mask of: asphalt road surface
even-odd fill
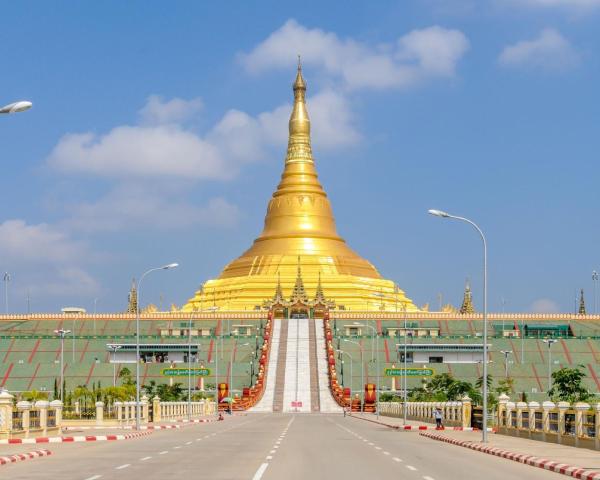
[[[338,415],[298,414],[250,414],[245,416],[227,417],[225,421],[193,425],[177,430],[156,431],[152,435],[138,439],[110,442],[38,445],[53,451],[51,457],[35,459],[0,467],[0,478],[27,480],[41,479],[80,480],[132,479],[137,480],[193,479],[236,480],[338,479],[351,480],[385,479],[430,480],[463,479],[503,480],[512,479],[557,479],[565,476],[422,437],[415,432],[396,431],[361,420]],[[16,447],[13,452],[36,449],[35,445]],[[3,454],[12,453],[4,449]]]

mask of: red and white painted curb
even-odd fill
[[[414,431],[422,431],[429,430],[442,431],[446,430],[455,431],[481,431],[480,429],[473,427],[446,427],[438,428],[434,426],[424,425],[406,425],[397,427],[401,430]],[[488,432],[492,432],[492,428],[488,428]]]
[[[137,438],[144,436],[150,435],[153,431],[146,431],[144,432],[137,432],[128,434],[116,435],[83,436],[71,436],[49,437],[6,439],[0,440],[0,444],[28,444],[51,443],[64,443],[85,442],[108,441],[112,441],[125,440]]]
[[[460,440],[447,437],[443,435],[430,433],[420,433],[420,435],[436,440],[464,447],[485,453],[543,469],[575,478],[585,480],[600,480],[600,472],[553,461],[535,456],[517,453],[495,447],[487,446],[480,443]]]
[[[480,431],[480,429],[472,427],[444,427],[440,429],[433,425],[402,425],[390,424],[382,421],[355,415],[350,414],[348,416],[373,423],[385,426],[393,429],[405,431],[419,431],[434,430],[441,431],[445,430],[460,431]],[[488,433],[494,430],[488,427]]]
[[[38,450],[30,452],[21,454],[17,454],[9,456],[0,456],[0,465],[4,465],[17,462],[35,458],[43,457],[51,455],[51,451],[47,450]]]

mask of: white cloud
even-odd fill
[[[79,265],[94,259],[95,255],[82,243],[74,240],[66,230],[59,227],[46,224],[28,224],[21,219],[16,220],[8,220],[0,224],[0,250],[3,254],[4,266],[12,275],[12,282],[15,294],[23,296],[27,293],[38,297],[52,295],[67,296],[90,295],[99,292],[99,286],[95,279]]]
[[[199,112],[203,106],[203,101],[199,98],[188,100],[176,98],[166,101],[157,95],[151,95],[148,99],[146,105],[139,111],[141,122],[144,124],[156,125],[173,124],[171,123],[179,124],[191,118]]]
[[[181,177],[193,179],[224,179],[232,176],[232,172],[216,148],[193,133],[175,125],[169,126],[119,126],[104,135],[97,135],[92,133],[66,134],[54,148],[48,159],[49,165],[67,173],[89,173],[94,175],[110,177],[150,177],[155,176],[176,178]]]
[[[505,48],[500,55],[498,60],[501,65],[509,67],[523,67],[540,68],[550,70],[563,70],[576,66],[580,59],[578,54],[567,39],[554,29],[547,28],[543,30],[537,38],[518,42]]]
[[[371,46],[352,39],[340,39],[336,34],[318,29],[309,29],[292,20],[288,20],[283,26],[272,34],[249,53],[240,56],[241,62],[250,73],[257,73],[276,68],[293,68],[296,52],[301,53],[303,63],[316,66],[324,70],[326,74],[340,80],[348,89],[369,88],[379,89],[411,86],[430,78],[454,76],[457,64],[469,48],[469,41],[462,32],[434,26],[420,30],[414,30],[400,38],[392,45]]]
[[[271,147],[284,148],[287,137],[287,125],[291,109],[290,103],[254,116],[231,108],[204,136],[177,123],[189,118],[188,113],[199,108],[198,99],[189,101],[178,99],[164,101],[152,95],[140,112],[141,118],[148,123],[141,125],[120,125],[105,134],[85,133],[70,133],[62,137],[49,155],[47,162],[52,168],[71,174],[81,174],[126,180],[151,178],[197,180],[227,180],[237,176],[242,165],[265,160]],[[324,91],[308,98],[315,133],[315,147],[320,148],[337,148],[354,144],[360,136],[354,126],[353,117],[345,97],[334,91]]]
[[[544,298],[536,300],[532,303],[530,307],[530,311],[534,313],[556,313],[560,312],[560,308],[556,302],[552,300]]]
[[[107,231],[121,231],[141,228],[152,229],[176,229],[194,226],[198,224],[222,227],[230,227],[236,224],[239,217],[238,207],[219,197],[210,199],[206,205],[200,206],[191,204],[183,200],[177,195],[146,186],[131,184],[125,184],[118,186],[96,202],[80,203],[69,208],[72,217],[65,223],[71,228],[88,232]]]
[[[73,241],[65,230],[44,223],[33,225],[27,224],[24,220],[8,220],[0,224],[0,250],[5,258],[9,259],[15,263],[67,263],[80,260],[85,252],[85,248],[83,244]]]

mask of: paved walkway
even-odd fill
[[[591,470],[600,470],[600,453],[594,450],[579,448],[515,437],[488,432],[488,445],[517,453],[539,457],[560,463],[568,464]],[[447,437],[465,441],[482,442],[482,431],[453,431],[450,426],[447,430],[437,432]],[[392,425],[403,425],[403,419],[394,417],[380,416],[378,421]],[[371,420],[377,420],[376,415],[372,414],[352,414]],[[422,422],[408,421],[408,425],[433,425]]]

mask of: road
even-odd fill
[[[15,480],[56,479],[67,480],[134,479],[154,480],[193,478],[218,480],[241,479],[255,480],[320,479],[341,478],[345,479],[396,478],[411,480],[471,479],[500,480],[525,478],[534,480],[558,478],[563,476],[525,465],[421,437],[418,433],[397,431],[357,419],[334,415],[302,414],[251,414],[244,416],[228,417],[225,421],[194,425],[178,430],[157,431],[145,438],[113,442],[66,444],[53,444],[45,447],[53,451],[52,456],[0,467],[0,477]]]

